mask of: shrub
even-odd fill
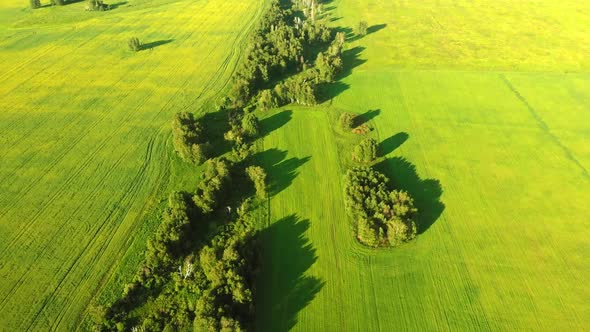
[[[140,41],[137,37],[133,37],[128,40],[128,46],[131,51],[137,52],[141,50],[142,46],[141,42]]]
[[[371,138],[366,138],[359,143],[353,150],[353,160],[366,163],[373,161],[377,158],[377,143],[375,139]]]
[[[243,134],[249,137],[254,137],[258,136],[259,132],[259,127],[260,127],[258,118],[252,113],[248,113],[243,116],[241,123]]]
[[[51,5],[55,5],[62,6],[66,3],[65,2],[64,0],[52,0],[50,1]]]
[[[201,176],[201,180],[193,197],[193,200],[196,206],[204,213],[211,213],[217,206],[219,200],[226,190],[226,185],[230,183],[231,179],[230,174],[230,165],[228,161],[224,159],[211,159],[206,164],[206,166]]]
[[[32,9],[36,9],[41,7],[41,5],[40,0],[30,0],[30,6]]]
[[[388,186],[389,178],[369,167],[355,167],[348,171],[345,178],[345,203],[348,213],[354,220],[357,239],[363,244],[374,247],[381,246],[395,246],[415,238],[417,231],[417,227],[413,217],[417,211],[411,197],[407,192],[399,190],[389,190]]]
[[[180,157],[185,161],[197,164],[201,164],[207,160],[211,147],[209,143],[204,139],[203,130],[198,120],[194,118],[193,114],[186,112],[183,112],[175,114],[172,125],[173,141],[174,148]]]
[[[367,34],[368,26],[367,22],[365,21],[360,21],[357,28],[357,34],[361,36],[365,36]]]
[[[256,193],[259,197],[263,199],[267,197],[266,182],[266,174],[265,170],[261,167],[257,166],[251,166],[245,169],[247,174],[254,184]]]
[[[107,3],[106,5],[102,0],[88,0],[86,10],[89,11],[105,11],[110,9],[110,7]]]
[[[343,130],[348,131],[353,129],[355,125],[355,120],[356,116],[354,114],[347,112],[343,112],[345,113],[342,113],[339,119],[339,121],[340,125]]]
[[[278,107],[278,103],[277,99],[272,90],[265,90],[261,91],[258,101],[258,106],[263,110],[267,110]]]

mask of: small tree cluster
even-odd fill
[[[110,5],[106,4],[101,0],[87,0],[87,4],[86,9],[88,11],[106,11],[110,9]]]
[[[343,33],[339,32],[327,51],[319,53],[316,60],[315,65],[317,72],[317,78],[318,82],[325,83],[333,82],[335,80],[336,76],[341,70],[343,66],[343,62],[341,57],[344,40]]]
[[[254,298],[253,277],[256,266],[256,256],[255,229],[246,216],[241,215],[236,222],[230,225],[227,229],[216,236],[209,245],[205,246],[199,253],[199,266],[202,270],[200,281],[202,292],[195,305],[195,319],[194,324],[197,329],[203,331],[244,331],[249,329],[253,321],[254,309]]]
[[[358,25],[356,33],[360,36],[364,36],[367,34],[368,26],[367,22],[365,21],[360,21]]]
[[[201,180],[193,197],[193,201],[197,207],[205,214],[212,212],[214,208],[216,208],[219,200],[224,196],[227,190],[227,187],[231,181],[230,172],[230,164],[227,160],[220,158],[208,160],[201,175]]]
[[[352,216],[355,222],[355,229],[358,240],[362,243],[371,247],[386,246],[395,246],[415,238],[417,231],[417,227],[413,217],[417,211],[413,204],[413,200],[407,192],[399,190],[390,190],[388,186],[389,178],[369,167],[356,167],[349,170],[345,177],[345,202],[348,213]]]
[[[361,141],[358,145],[354,147],[353,152],[353,160],[363,163],[369,163],[377,158],[377,141],[372,138],[366,138]]]
[[[346,112],[345,112],[340,115],[339,122],[341,129],[345,131],[349,131],[353,129],[355,127],[355,123],[356,115],[352,113]]]
[[[192,113],[183,112],[175,114],[172,125],[173,143],[176,151],[181,158],[186,161],[197,164],[202,164],[207,158],[211,148],[210,143],[206,141],[200,122],[196,119],[194,117]]]
[[[251,166],[246,168],[246,172],[249,177],[254,184],[255,189],[258,197],[263,199],[267,197],[266,180],[267,175],[265,171],[262,167],[258,166]]]
[[[30,5],[31,9],[36,9],[41,7],[41,5],[40,0],[30,0]]]
[[[138,38],[136,37],[131,37],[128,41],[128,46],[131,51],[136,52],[140,51],[142,48],[142,44]]]

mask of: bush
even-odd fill
[[[252,113],[248,113],[243,116],[241,123],[242,130],[243,134],[249,137],[254,137],[258,136],[259,132],[259,127],[260,127],[258,118]]]
[[[231,182],[230,171],[230,165],[228,161],[224,159],[211,159],[206,164],[206,166],[201,176],[201,180],[193,197],[193,200],[196,206],[204,213],[210,213],[217,207],[219,199],[224,195],[227,188],[225,187]]]
[[[55,5],[62,6],[66,3],[65,2],[64,0],[52,0],[50,1],[51,5]]]
[[[137,37],[133,37],[128,40],[128,46],[131,51],[137,52],[141,50],[142,46],[141,42],[140,41]]]
[[[360,21],[357,28],[357,34],[361,36],[365,36],[367,34],[368,26],[367,22],[365,21]]]
[[[202,128],[199,121],[195,119],[192,113],[184,112],[175,114],[172,125],[173,141],[174,148],[180,157],[185,161],[197,164],[201,164],[207,160],[209,153],[211,149],[211,145],[205,140]]]
[[[355,126],[355,123],[356,115],[353,114],[348,112],[343,112],[345,113],[342,113],[339,119],[339,122],[342,129],[346,131],[352,130]]]
[[[41,7],[41,5],[40,0],[30,0],[30,5],[31,9],[36,9]]]
[[[263,168],[258,166],[251,166],[245,169],[247,174],[254,184],[257,196],[263,199],[267,197],[266,182],[266,178],[267,174]]]
[[[86,10],[89,11],[105,11],[110,9],[110,7],[107,3],[106,5],[102,0],[88,0]]]
[[[373,247],[384,246],[395,246],[413,239],[417,233],[417,227],[413,217],[417,211],[413,204],[413,200],[407,192],[399,190],[389,190],[388,186],[389,178],[369,167],[355,167],[348,171],[345,178],[345,203],[348,213],[354,220],[355,231],[358,240],[365,245]]]
[[[353,150],[353,160],[360,162],[367,163],[372,161],[377,158],[377,143],[375,139],[371,138],[366,138],[359,143]]]
[[[261,91],[258,101],[258,106],[263,110],[267,110],[278,107],[279,105],[277,99],[272,90],[265,90]]]

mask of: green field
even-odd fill
[[[172,114],[184,110],[198,112],[215,100],[228,81],[243,50],[247,35],[263,10],[263,1],[165,1],[132,0],[120,3],[113,11],[101,13],[84,12],[85,2],[80,2],[61,7],[46,7],[31,12],[27,1],[7,0],[0,5],[0,244],[0,330],[10,331],[33,330],[73,330],[81,323],[88,305],[113,277],[124,257],[141,257],[149,227],[145,216],[170,189],[178,189],[180,173],[169,142]],[[151,48],[134,54],[127,50],[127,39],[133,36],[138,37]],[[130,264],[133,273],[137,265]]]
[[[587,330],[590,326],[590,287],[585,283],[590,275],[590,206],[590,75],[588,6],[574,1],[477,1],[363,1],[337,0],[326,5],[334,25],[348,31],[363,19],[370,24],[368,36],[358,39],[351,34],[344,65],[355,66],[332,88],[332,99],[316,109],[285,107],[283,113],[269,115],[266,125],[285,124],[265,137],[262,157],[278,190],[270,202],[271,215],[265,237],[265,267],[261,282],[259,330],[343,331],[440,330]],[[337,125],[327,113],[343,111],[363,113],[375,129],[387,158],[376,166],[391,177],[396,185],[413,193],[420,212],[421,233],[415,242],[400,248],[375,250],[362,248],[354,239],[344,208],[342,190],[341,134],[331,129]]]
[[[269,215],[261,226],[262,260],[257,289],[256,328],[261,331],[299,331],[490,330],[581,331],[590,329],[590,244],[590,24],[590,8],[583,1],[333,0],[324,2],[323,20],[348,34],[342,76],[328,88],[328,100],[316,107],[287,106],[261,115],[264,138],[255,157],[269,172]],[[157,224],[158,206],[170,190],[195,189],[196,169],[184,165],[173,155],[169,125],[174,112],[208,112],[222,95],[245,48],[246,37],[264,10],[264,0],[129,0],[116,3],[112,12],[84,12],[85,2],[30,10],[25,0],[4,0],[0,10],[0,331],[88,329],[87,310],[93,299],[115,299],[138,266],[147,239]],[[367,249],[356,242],[344,206],[342,182],[355,136],[337,131],[337,116],[342,110],[362,114],[385,155],[375,166],[415,197],[420,228],[417,240],[395,249]],[[134,54],[127,49],[127,39],[136,36],[149,48]],[[352,31],[361,19],[369,23],[368,35],[358,39]]]

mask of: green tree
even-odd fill
[[[360,21],[357,28],[357,34],[361,36],[365,36],[367,34],[368,26],[367,22],[365,21]]]
[[[140,41],[137,37],[131,37],[128,41],[128,46],[131,51],[136,52],[140,51],[142,49],[142,45]]]
[[[241,123],[243,134],[250,137],[254,137],[258,136],[259,132],[259,121],[255,114],[251,113],[248,113],[243,116]]]
[[[30,0],[30,6],[32,9],[36,9],[41,7],[41,5],[40,0]]]
[[[353,160],[360,162],[367,163],[372,161],[377,158],[377,141],[372,138],[366,138],[359,143],[353,150]]]
[[[254,184],[256,193],[259,197],[263,199],[267,197],[266,180],[267,175],[265,171],[262,167],[258,166],[251,166],[246,168],[246,172],[249,177]]]
[[[355,126],[355,123],[356,115],[348,112],[343,112],[340,116],[339,120],[340,126],[343,130],[348,131],[352,130]]]
[[[259,107],[263,110],[267,110],[278,107],[278,103],[277,99],[272,90],[267,89],[261,91],[258,102]]]

